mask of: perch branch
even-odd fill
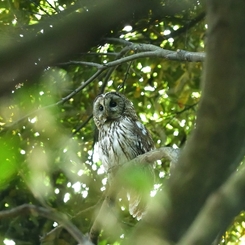
[[[171,164],[176,164],[178,160],[180,150],[179,149],[175,149],[171,147],[160,147],[162,148],[155,149],[153,150],[138,156],[132,160],[126,163],[112,167],[107,171],[110,172],[117,172],[117,175],[121,173],[124,169],[133,165],[139,166],[143,164],[144,165],[153,164],[155,161],[163,159],[166,159],[171,161]],[[119,171],[116,170],[120,169],[119,170]]]
[[[144,163],[149,164],[153,164],[155,161],[160,160],[164,158],[169,160],[173,163],[176,163],[178,159],[179,153],[179,149],[175,149],[171,147],[163,147],[156,149],[141,155],[137,156],[136,158],[129,162],[123,165],[125,166],[133,164],[140,164]]]

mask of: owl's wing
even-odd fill
[[[136,132],[135,132],[137,136],[138,141],[137,144],[139,145],[137,145],[140,152],[139,155],[142,154],[143,154],[154,149],[154,143],[150,135],[150,134],[144,125],[139,121],[135,121],[134,123],[134,127]]]
[[[129,189],[127,194],[129,202],[129,211],[131,215],[139,220],[141,219],[143,215],[144,215],[150,192],[154,182],[154,174],[153,170],[152,165],[148,165],[143,168],[139,168],[135,174],[136,181],[138,184]],[[140,121],[136,120],[132,123],[134,132],[133,133],[136,137],[136,142],[135,142],[138,154],[136,155],[141,155],[154,149],[154,143],[148,131],[144,125]]]

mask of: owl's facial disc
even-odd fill
[[[125,107],[125,102],[123,97],[116,93],[112,92],[109,93],[103,94],[99,96],[95,99],[94,106],[94,114],[97,115],[97,119],[98,118],[101,125],[105,124],[103,123],[108,123],[114,120],[117,120],[121,118],[123,114]]]

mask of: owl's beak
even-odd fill
[[[108,118],[108,116],[106,112],[104,112],[102,116],[101,114],[99,117],[99,121],[100,120],[102,124],[106,122]]]

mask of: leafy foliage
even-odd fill
[[[83,233],[88,233],[104,195],[106,183],[106,176],[100,164],[93,153],[93,148],[96,141],[95,127],[92,120],[92,102],[99,93],[106,91],[119,90],[131,100],[145,125],[150,130],[157,147],[163,146],[182,147],[195,125],[195,114],[200,96],[200,80],[202,69],[202,63],[182,61],[182,62],[147,56],[104,70],[90,82],[86,82],[99,70],[94,64],[106,64],[120,58],[137,52],[137,50],[122,52],[129,43],[149,43],[168,50],[182,49],[195,52],[204,51],[204,40],[206,28],[204,19],[204,6],[198,1],[185,1],[187,8],[183,9],[176,1],[159,1],[160,9],[151,9],[143,16],[135,16],[105,35],[103,39],[87,53],[79,53],[43,70],[41,75],[30,78],[31,82],[22,81],[10,95],[1,99],[0,112],[1,141],[0,187],[1,191],[0,206],[2,211],[24,204],[33,204],[51,208],[66,214]],[[10,39],[14,42],[25,42],[24,30],[34,34],[38,37],[47,30],[37,30],[34,25],[45,22],[52,24],[53,18],[58,18],[64,12],[73,15],[77,12],[87,12],[91,6],[85,1],[80,1],[80,9],[75,9],[77,2],[69,0],[39,1],[14,0],[14,1],[0,1],[0,27],[2,47],[6,45]],[[52,236],[46,236],[58,223],[35,215],[3,219],[0,220],[0,238],[2,243],[7,244],[7,240],[13,240],[17,244],[40,244],[39,238],[42,235],[41,244],[77,244],[65,230],[61,229]],[[223,237],[221,244],[238,244],[244,233],[244,214],[242,213]],[[158,191],[162,191],[164,181],[169,175],[169,162],[164,160],[156,164],[156,180]],[[122,202],[121,216],[124,224],[125,234],[132,231],[136,222],[128,213],[127,206]],[[112,241],[102,232],[99,244],[120,243],[123,235]],[[81,90],[69,98],[67,96],[84,84]]]

